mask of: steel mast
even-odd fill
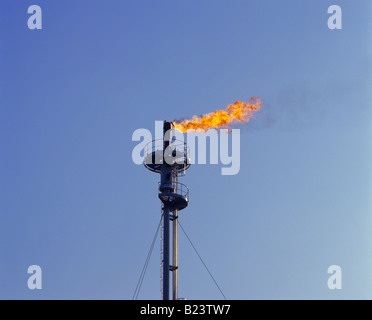
[[[170,300],[169,290],[170,286],[170,272],[172,272],[172,300],[178,300],[178,219],[179,217],[178,212],[184,209],[188,206],[189,198],[189,191],[186,186],[178,182],[178,177],[184,176],[186,171],[190,166],[190,160],[186,143],[173,139],[172,130],[174,130],[172,122],[164,121],[163,130],[163,139],[153,141],[145,147],[145,153],[144,164],[146,168],[153,172],[160,174],[159,192],[158,197],[162,201],[163,227],[163,232],[162,237],[163,241],[162,278],[162,284],[163,300]],[[170,221],[172,221],[173,231],[173,240],[172,238],[173,249],[172,266],[170,263]]]

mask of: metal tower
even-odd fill
[[[163,133],[163,140],[154,140],[145,147],[144,162],[144,166],[151,171],[160,174],[159,191],[158,196],[162,203],[163,225],[161,253],[162,259],[161,264],[163,300],[170,300],[169,293],[170,273],[171,271],[173,276],[172,287],[172,300],[178,300],[178,212],[184,209],[188,206],[189,198],[189,189],[183,184],[178,182],[178,178],[185,175],[185,171],[190,167],[189,151],[185,142],[172,139],[173,124],[164,120]],[[171,220],[173,228],[173,255],[172,264],[170,264],[170,224]]]

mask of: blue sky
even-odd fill
[[[160,216],[160,204],[157,198],[157,176],[134,164],[131,155],[136,143],[131,141],[133,131],[139,128],[153,129],[155,120],[170,120],[210,112],[234,101],[260,95],[264,103],[256,119],[241,128],[241,170],[237,176],[221,176],[219,165],[193,165],[182,182],[190,187],[190,205],[182,214],[181,221],[228,299],[370,299],[372,286],[371,195],[371,1],[223,0],[185,1],[85,1],[6,0],[2,3],[0,22],[0,144],[2,152],[0,166],[0,299],[131,299]],[[180,296],[190,299],[221,299],[220,294],[182,234],[180,238]],[[160,299],[158,240],[139,299]],[[27,287],[27,268],[35,263],[43,269],[43,290],[31,292]],[[327,288],[328,266],[338,264],[343,270],[343,290],[333,292]],[[27,7],[34,3],[43,9],[43,30],[27,29]],[[343,30],[329,30],[327,8],[335,3],[343,9]]]

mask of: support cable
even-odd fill
[[[133,295],[132,300],[137,300],[138,296],[140,292],[141,288],[147,269],[149,263],[155,244],[163,218],[163,215],[161,215],[161,218],[159,223],[154,237],[151,245],[144,265],[140,276],[135,290]]]
[[[182,230],[185,235],[196,253],[204,266],[212,279],[220,292],[224,298],[226,301],[227,299],[220,287],[213,276],[208,268],[202,258],[198,252],[196,248],[187,234],[181,224],[179,220],[178,223]]]

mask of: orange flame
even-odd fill
[[[204,115],[200,117],[194,116],[190,119],[185,120],[180,122],[176,120],[173,123],[175,128],[182,132],[186,132],[190,130],[200,131],[205,132],[212,128],[216,128],[227,127],[237,122],[240,123],[247,123],[249,119],[253,117],[254,112],[256,112],[261,108],[262,102],[261,98],[257,97],[253,97],[249,99],[248,103],[241,101],[237,101],[233,104],[228,105],[225,110],[218,110]]]

